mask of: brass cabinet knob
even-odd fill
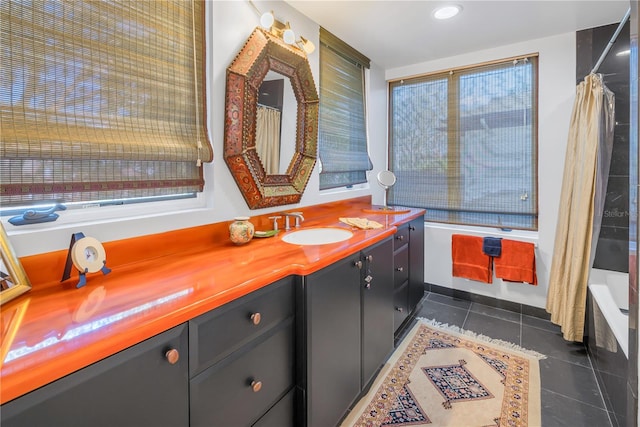
[[[253,380],[250,384],[252,391],[256,393],[260,391],[262,387],[262,382],[260,381]]]
[[[166,350],[165,356],[166,360],[172,365],[177,363],[179,359],[179,351],[176,349],[171,349],[167,351]]]
[[[260,323],[261,319],[261,314],[258,312],[251,314],[250,319],[251,317],[251,320],[254,325],[258,325]]]

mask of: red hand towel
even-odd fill
[[[535,262],[535,247],[533,243],[502,239],[502,252],[500,257],[494,258],[494,265],[496,277],[509,281],[518,282],[525,282],[533,285],[537,285],[537,280]]]
[[[454,277],[459,277],[466,278],[486,283],[492,283],[491,257],[483,253],[482,249],[483,241],[482,237],[479,237],[453,234],[452,237],[452,273]]]

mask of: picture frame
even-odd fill
[[[0,222],[0,305],[4,304],[9,301],[27,292],[31,289],[31,284],[22,266],[11,245],[3,225]]]

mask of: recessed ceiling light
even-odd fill
[[[462,9],[462,7],[458,5],[447,5],[438,8],[434,10],[433,15],[436,19],[442,20],[449,19],[457,15]]]

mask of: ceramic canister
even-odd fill
[[[240,245],[249,242],[253,238],[254,234],[254,228],[253,224],[249,221],[249,217],[236,217],[229,227],[230,239],[233,243]]]

